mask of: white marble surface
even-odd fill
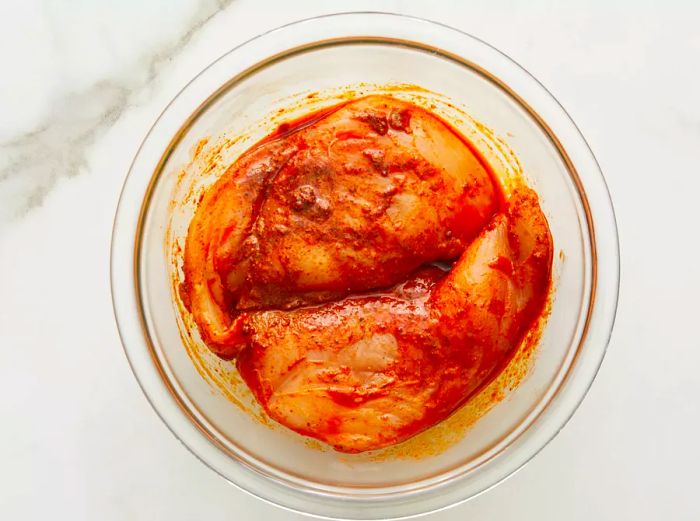
[[[692,1],[640,2],[629,0],[578,2],[565,7],[554,1],[351,1],[159,0],[90,1],[6,0],[0,3],[0,392],[0,519],[143,520],[302,519],[239,492],[206,468],[175,440],[144,399],[123,356],[112,314],[108,280],[109,240],[118,194],[133,155],[155,117],[190,77],[229,48],[264,30],[295,19],[338,10],[378,9],[405,12],[442,21],[477,35],[508,53],[540,79],[564,104],[587,137],[607,177],[618,216],[622,255],[622,285],[618,320],[606,361],[588,397],[564,431],[526,468],[495,489],[462,506],[429,517],[434,520],[460,519],[535,520],[700,519],[696,493],[700,463],[700,382],[698,193],[700,189],[700,4]]]

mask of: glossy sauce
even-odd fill
[[[499,373],[543,313],[551,282],[551,237],[534,192],[524,186],[507,200],[492,171],[478,151],[448,124],[422,108],[388,97],[375,96],[342,103],[284,124],[245,153],[204,196],[188,233],[181,296],[209,347],[222,358],[237,358],[238,370],[270,417],[295,431],[325,441],[344,453],[371,450],[398,443],[445,419]]]
[[[185,251],[183,299],[189,306],[206,342],[222,357],[233,358],[245,342],[240,336],[241,320],[246,311],[294,307],[337,300],[349,294],[391,287],[430,261],[452,262],[502,205],[503,195],[482,160],[442,121],[418,107],[392,98],[371,97],[353,101],[305,117],[281,128],[245,153],[204,196],[189,229]]]

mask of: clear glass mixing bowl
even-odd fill
[[[512,474],[536,454],[567,422],[591,385],[603,357],[611,333],[617,301],[619,266],[615,218],[606,186],[593,154],[567,113],[535,79],[506,56],[478,39],[442,25],[406,16],[378,13],[348,13],[305,20],[270,31],[228,52],[191,81],[165,109],[138,150],[124,187],[114,225],[111,260],[113,303],[120,333],[129,362],[146,396],[168,427],[196,456],[230,482],[259,497],[289,509],[324,517],[364,519],[405,517],[443,508],[475,496]],[[173,198],[188,171],[185,167],[203,137],[246,134],[251,141],[271,129],[255,124],[261,117],[309,92],[355,85],[360,93],[381,85],[414,84],[443,96],[487,126],[516,152],[526,177],[540,195],[542,206],[549,220],[555,244],[555,287],[551,311],[528,376],[464,435],[444,451],[418,459],[349,456],[314,447],[286,429],[268,427],[234,404],[199,374],[182,343],[180,315],[173,303],[173,264],[167,234],[185,234],[187,214],[173,216]],[[222,164],[240,152],[240,146],[231,148]]]

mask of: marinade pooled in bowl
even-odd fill
[[[444,420],[499,374],[520,344],[544,316],[551,282],[552,240],[536,194],[523,183],[506,191],[477,150],[449,124],[427,109],[389,95],[372,95],[349,100],[285,123],[243,153],[203,195],[188,230],[184,252],[184,280],[178,292],[207,346],[222,359],[235,359],[238,370],[267,415],[287,428],[328,443],[341,452],[362,452],[399,443]]]

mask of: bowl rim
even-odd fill
[[[192,416],[170,387],[170,383],[153,350],[141,303],[139,273],[140,247],[143,223],[152,192],[171,150],[206,107],[237,81],[276,61],[310,49],[341,43],[389,42],[404,44],[421,49],[432,49],[436,53],[465,65],[493,82],[519,103],[540,126],[560,153],[575,184],[586,215],[591,248],[592,274],[589,307],[578,348],[564,378],[539,414],[530,421],[520,437],[545,414],[550,403],[573,377],[570,373],[577,367],[583,347],[591,343],[590,327],[595,318],[604,325],[603,330],[597,334],[597,356],[587,359],[586,382],[578,384],[576,396],[569,398],[565,413],[552,423],[548,431],[518,464],[513,464],[487,485],[460,497],[459,493],[446,494],[443,501],[426,501],[423,497],[388,517],[405,518],[449,507],[477,496],[515,473],[549,443],[570,419],[592,384],[604,357],[613,328],[619,293],[619,245],[614,211],[608,190],[598,164],[587,143],[569,115],[549,91],[522,67],[503,53],[476,37],[443,24],[411,16],[386,12],[364,11],[335,13],[298,20],[263,33],[231,49],[206,67],[184,86],[160,114],[142,142],[132,162],[120,196],[112,233],[110,272],[113,308],[124,351],[135,377],[151,406],[177,439],[200,460],[235,486],[267,502],[298,512],[326,518],[352,518],[342,505],[312,509],[305,502],[337,502],[338,498],[321,490],[305,490],[294,484],[277,482],[283,488],[272,493],[261,492],[277,477],[261,474],[263,482],[242,478],[234,480],[212,461],[212,453],[193,441],[191,429],[175,426],[166,416],[164,408],[176,407],[208,442],[230,455]],[[308,29],[310,24],[323,24],[329,20],[360,21],[368,17],[390,19],[393,24],[427,24],[434,31],[441,31],[463,40],[500,59],[549,101],[573,132],[588,162],[586,172],[598,175],[587,181],[594,184],[594,199],[588,197],[591,186],[586,191],[577,169],[557,136],[538,112],[510,86],[486,68],[452,51],[422,41],[382,36],[357,36],[347,35],[308,41],[263,58],[233,75],[193,110],[170,141],[151,174],[144,193],[134,182],[140,155],[172,107],[195,82],[222,61],[260,40],[302,28]],[[156,389],[145,374],[144,363],[149,358],[164,388]],[[390,501],[393,495],[388,498],[377,495],[360,498],[358,502]],[[295,488],[292,499],[274,496],[281,491],[284,497],[289,487]],[[601,264],[600,247],[605,247],[605,258],[616,262]],[[429,487],[427,493],[438,490],[445,484],[440,482]],[[605,282],[605,295],[601,295],[600,281]],[[360,510],[358,518],[368,518],[366,511]],[[454,485],[462,476],[455,476],[448,483]],[[422,489],[409,491],[420,495],[426,492]],[[134,308],[138,315],[137,325],[134,320]],[[245,473],[260,471],[249,467]],[[345,502],[354,498],[342,497]],[[149,356],[144,357],[144,347]]]

